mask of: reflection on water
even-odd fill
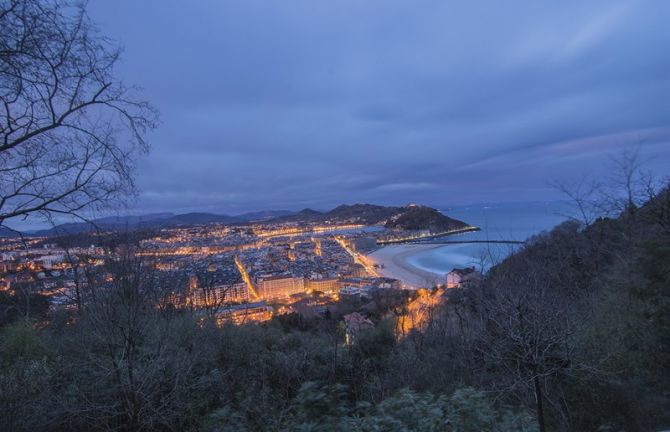
[[[449,216],[480,227],[482,231],[450,236],[448,240],[525,240],[531,236],[551,229],[565,220],[570,209],[567,204],[560,202],[548,203],[523,203],[484,205],[444,209],[443,212]],[[441,247],[420,252],[407,258],[410,264],[428,271],[443,274],[456,267],[474,266],[486,269],[511,253],[521,245],[497,244],[455,244]]]

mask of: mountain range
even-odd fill
[[[196,212],[182,214],[166,213],[155,213],[142,215],[112,216],[95,219],[88,222],[74,222],[57,225],[52,228],[23,233],[28,236],[48,236],[69,235],[97,231],[110,231],[130,229],[155,229],[182,226],[188,226],[214,224],[237,224],[267,220],[296,213],[286,210],[270,210],[266,211],[251,212],[235,216]],[[0,237],[17,237],[21,233],[4,227],[0,227]]]
[[[386,228],[405,229],[430,229],[436,231],[464,227],[465,223],[449,217],[430,207],[411,205],[401,207],[360,204],[349,205],[343,204],[329,211],[319,211],[307,208],[297,212],[285,210],[278,210],[251,212],[235,216],[196,212],[183,214],[165,213],[155,213],[143,215],[113,216],[96,219],[89,222],[65,223],[52,228],[23,234],[33,236],[50,236],[69,235],[97,231],[105,231],[164,228],[213,224],[225,224],[230,225],[271,221],[275,222],[359,224],[368,225],[385,224]],[[15,231],[0,226],[0,237],[14,237],[20,235]]]

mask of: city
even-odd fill
[[[266,321],[282,314],[296,313],[305,317],[332,316],[342,317],[362,309],[375,298],[392,299],[400,303],[416,298],[427,289],[436,289],[446,285],[446,279],[434,286],[414,286],[398,279],[382,276],[382,265],[369,258],[368,254],[387,244],[430,239],[478,229],[469,225],[437,233],[429,231],[385,229],[386,219],[371,225],[333,219],[320,222],[299,222],[271,221],[231,225],[212,224],[125,233],[137,243],[136,256],[141,257],[144,269],[149,269],[165,291],[164,295],[176,308],[189,308],[204,316],[213,316],[220,325],[229,322],[238,324]],[[89,282],[82,278],[83,267],[102,268],[112,251],[105,247],[114,233],[100,232],[95,234],[81,234],[78,243],[92,243],[88,245],[68,245],[68,237],[32,237],[4,238],[0,244],[0,289],[14,295],[20,292],[37,293],[48,300],[49,309],[76,307],[77,290]],[[419,207],[410,205],[405,208],[410,212]],[[107,273],[102,279],[113,277]]]

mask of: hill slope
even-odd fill
[[[469,226],[465,222],[451,218],[432,208],[423,206],[409,206],[398,216],[388,221],[385,225],[386,228],[408,230],[428,230],[432,232],[442,232],[466,227]]]

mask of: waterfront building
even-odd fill
[[[364,253],[374,250],[377,246],[376,239],[375,237],[364,236],[366,237],[354,237],[346,240],[348,247],[357,252]]]

